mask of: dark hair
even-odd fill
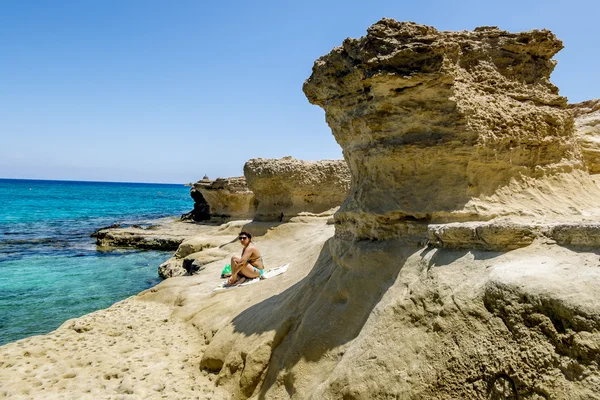
[[[248,237],[250,239],[252,239],[252,235],[249,233],[245,231],[243,231],[239,233],[238,236],[238,237],[242,235],[244,235]]]

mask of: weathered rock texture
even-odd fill
[[[572,191],[572,182],[562,182],[565,175],[578,186],[597,194],[598,189],[584,170],[574,133],[573,118],[566,108],[566,100],[548,80],[555,64],[551,57],[563,47],[561,41],[546,29],[514,34],[492,27],[480,27],[471,32],[441,32],[432,27],[384,19],[369,28],[367,36],[359,39],[346,39],[342,45],[316,61],[310,78],[305,82],[304,91],[311,103],[321,106],[326,112],[326,119],[343,151],[352,175],[351,194],[335,217],[339,226],[336,234],[368,239],[397,236],[424,237],[424,228],[406,221],[440,222],[486,220],[502,215],[542,215],[552,211],[552,205],[540,201],[526,210],[517,202],[506,201],[521,193],[524,197],[547,196],[542,178],[553,177],[553,189],[567,187],[566,192]],[[580,214],[583,207],[579,206],[566,213]],[[571,173],[575,170],[583,170],[576,180]]]
[[[153,220],[151,224],[146,226],[138,225],[127,226],[115,225],[97,230],[91,236],[95,238],[97,246],[110,247],[126,247],[151,250],[176,250],[181,243],[186,239],[199,234],[204,229],[201,225],[183,222],[168,218]]]
[[[583,158],[586,165],[591,174],[596,174],[600,173],[600,99],[597,99],[569,105],[569,106],[575,118],[575,125],[576,135],[582,150]]]
[[[333,160],[309,161],[297,160],[291,157],[286,157],[279,159],[251,159],[244,165],[244,174],[250,188],[258,200],[258,206],[255,219],[259,221],[280,221],[287,220],[303,212],[318,214],[340,206],[346,197],[350,186],[350,173],[344,160]]]
[[[243,311],[214,335],[209,331],[210,321],[222,316],[194,315],[194,322],[205,336],[210,334],[210,343],[202,358],[201,369],[218,373],[217,384],[238,398],[366,399],[595,399],[600,390],[600,306],[596,293],[600,288],[600,270],[596,254],[573,252],[557,246],[540,244],[507,253],[413,248],[395,240],[352,243],[335,238],[325,245],[311,272],[304,280],[285,291]]]
[[[597,225],[568,224],[597,218],[598,189],[583,165],[574,132],[573,118],[548,78],[555,64],[550,58],[563,46],[548,30],[512,34],[489,26],[470,32],[439,32],[434,28],[384,19],[370,28],[365,38],[346,40],[343,45],[317,61],[304,89],[310,101],[325,108],[326,118],[348,162],[352,178],[350,194],[336,215],[336,235],[326,243],[308,276],[279,295],[247,309],[212,336],[201,362],[203,370],[219,373],[217,383],[238,398],[388,399],[587,399],[600,392],[600,304],[594,298],[600,284],[597,254],[568,251],[555,243],[595,246]],[[452,250],[413,245],[421,240],[440,247],[459,247],[463,244],[470,250]],[[490,250],[516,250],[506,253],[480,252],[472,247]],[[197,315],[196,326],[205,326]]]
[[[552,244],[537,244],[506,253],[409,247],[396,240],[351,242],[332,237],[334,227],[316,218],[307,224],[294,221],[271,228],[257,243],[270,266],[291,262],[286,274],[235,290],[213,293],[224,261],[209,263],[200,275],[174,278],[114,306],[68,322],[54,332],[0,346],[0,399],[104,399],[112,398],[287,399],[488,399],[597,399],[600,392],[600,265],[597,252],[577,252]],[[239,254],[240,243],[225,245],[229,255]]]
[[[194,184],[193,189],[199,192],[203,197],[209,206],[211,219],[216,220],[247,219],[253,218],[257,206],[254,194],[248,187],[244,177],[234,177],[230,178],[219,178],[214,181],[206,180],[199,181]]]
[[[494,251],[501,251],[512,250],[531,245],[537,240],[547,243],[553,243],[563,246],[567,246],[574,249],[587,250],[600,248],[600,225],[596,223],[570,222],[549,224],[523,223],[517,223],[509,221],[494,221],[490,222],[475,222],[440,224],[432,224],[428,226],[428,243],[432,246],[453,249],[476,249]]]
[[[200,191],[196,187],[196,185],[207,184],[211,182],[206,175],[203,179],[197,182],[192,187],[190,191],[190,195],[194,201],[194,208],[190,212],[183,215],[181,217],[182,220],[192,220],[197,222],[210,220],[210,207],[208,203]]]

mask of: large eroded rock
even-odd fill
[[[248,187],[244,177],[233,177],[229,178],[218,178],[214,181],[208,180],[202,180],[195,183],[192,188],[200,193],[209,205],[211,219],[229,220],[234,219],[249,219],[253,218],[257,206],[254,194]]]
[[[473,31],[441,32],[432,27],[384,19],[369,28],[366,36],[358,39],[346,39],[343,44],[315,62],[312,75],[304,84],[304,91],[311,103],[321,106],[326,111],[326,119],[343,151],[352,175],[351,194],[336,216],[337,234],[367,239],[401,236],[415,238],[424,236],[424,226],[410,222],[441,222],[487,220],[504,215],[538,217],[555,211],[560,202],[550,203],[544,200],[565,188],[565,199],[572,195],[573,183],[584,192],[598,194],[598,189],[585,171],[574,133],[573,118],[566,108],[566,101],[548,79],[555,65],[551,57],[562,48],[562,42],[546,29],[512,34],[494,27],[481,27]],[[591,204],[572,205],[572,209],[561,208],[559,213],[578,214]],[[550,187],[539,179],[552,176],[554,181]],[[526,206],[515,200],[519,194],[528,202]],[[562,182],[566,174],[570,183]]]
[[[311,161],[297,160],[291,157],[286,157],[279,159],[251,159],[244,165],[244,173],[249,186],[256,196],[258,203],[255,219],[265,221],[280,221],[287,220],[303,212],[318,214],[340,206],[346,197],[350,186],[350,174],[344,160],[329,160]]]
[[[591,174],[596,174],[600,173],[600,98],[579,103],[569,105],[575,117],[575,124],[576,134],[581,147],[584,161],[588,169]]]
[[[325,108],[326,118],[348,162],[352,178],[351,193],[336,215],[336,235],[324,245],[310,273],[289,289],[238,314],[214,335],[202,358],[201,369],[218,374],[218,386],[227,388],[234,398],[463,399],[592,399],[600,390],[600,305],[595,294],[600,287],[597,254],[563,249],[558,244],[594,246],[598,225],[577,225],[587,218],[597,218],[598,189],[583,165],[574,134],[573,120],[564,100],[547,80],[555,63],[550,58],[563,46],[548,30],[514,34],[485,26],[472,32],[440,32],[430,27],[384,19],[370,28],[365,38],[345,40],[344,45],[318,60],[304,89],[310,101]],[[464,250],[418,246],[419,238],[441,247],[458,247]],[[484,253],[472,247],[502,251]]]

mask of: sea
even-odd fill
[[[165,184],[94,182],[0,179],[0,345],[34,335],[45,334],[55,329],[65,321],[104,308],[161,282],[157,272],[158,266],[171,256],[171,252],[124,249],[106,250],[95,245],[95,240],[89,236],[97,229],[118,223],[124,226],[135,224],[150,224],[153,219],[164,217],[177,217],[193,209],[193,201],[190,196],[190,188],[184,185]]]

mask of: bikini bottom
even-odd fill
[[[260,269],[256,267],[253,266],[254,271],[259,273],[259,277],[262,277],[264,273],[264,269]],[[242,272],[238,272],[238,275],[243,277],[249,280],[254,279],[256,278],[251,278],[247,276],[245,276]]]

